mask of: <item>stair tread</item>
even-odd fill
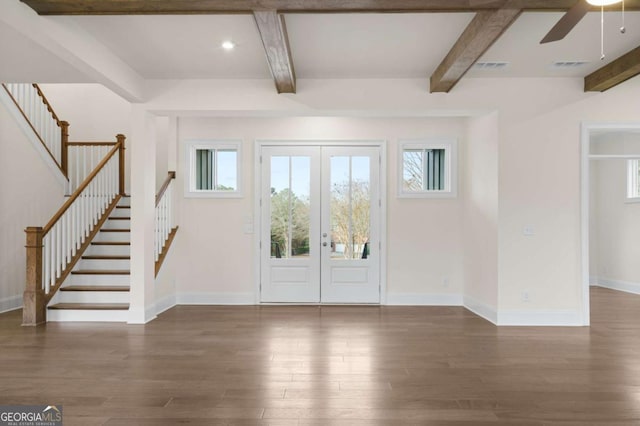
[[[125,209],[130,209],[130,206],[116,206],[116,208]]]
[[[95,245],[130,245],[130,242],[93,242],[90,244]]]
[[[70,286],[60,288],[60,291],[94,291],[115,292],[130,292],[130,286],[108,286],[86,285],[72,285]]]
[[[108,220],[130,220],[130,217],[109,217]]]
[[[126,255],[89,255],[85,256],[81,256],[83,260],[130,260],[130,256]]]
[[[48,309],[73,310],[129,310],[129,304],[123,303],[59,303],[48,307]]]
[[[88,269],[83,270],[76,270],[71,272],[71,274],[76,275],[82,274],[89,275],[129,275],[131,271],[127,270],[104,270]]]
[[[130,232],[130,229],[126,229],[122,228],[123,229],[101,229],[100,232]]]

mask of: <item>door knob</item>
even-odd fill
[[[322,245],[324,247],[328,246],[327,245],[327,242],[323,242]]]
[[[327,238],[325,237],[327,237],[327,233],[323,233],[322,236],[323,237]]]

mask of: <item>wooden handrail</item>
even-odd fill
[[[43,236],[47,234],[49,231],[80,195],[107,163],[120,149],[121,142],[118,142],[114,147],[96,167],[85,179],[51,219],[43,229]]]
[[[173,179],[175,179],[176,173],[175,171],[170,171],[169,170],[168,175],[157,194],[155,198],[155,206],[157,207],[162,198],[163,195]]]
[[[68,142],[67,146],[114,146],[118,143],[116,142]]]
[[[35,83],[31,84],[36,90],[38,94],[42,99],[44,104],[46,105],[48,110],[52,115],[59,127],[61,125],[61,121],[58,117],[53,108],[41,90],[39,86]]]

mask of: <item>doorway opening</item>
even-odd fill
[[[636,243],[640,237],[640,190],[640,123],[634,124],[584,124],[582,130],[582,177],[581,199],[582,273],[583,311],[584,325],[590,325],[589,295],[591,286],[599,286],[632,293],[640,294],[640,263],[637,262]]]

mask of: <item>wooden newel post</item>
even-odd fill
[[[66,121],[60,121],[59,123],[61,130],[61,167],[66,177],[68,177],[68,147],[69,133],[68,131],[69,127],[69,123]]]
[[[26,234],[26,286],[23,297],[23,326],[34,326],[46,322],[46,314],[45,295],[42,286],[43,227],[29,227],[25,230]]]
[[[119,133],[116,137],[119,144],[119,194],[123,196],[125,195],[125,141],[126,137]]]

